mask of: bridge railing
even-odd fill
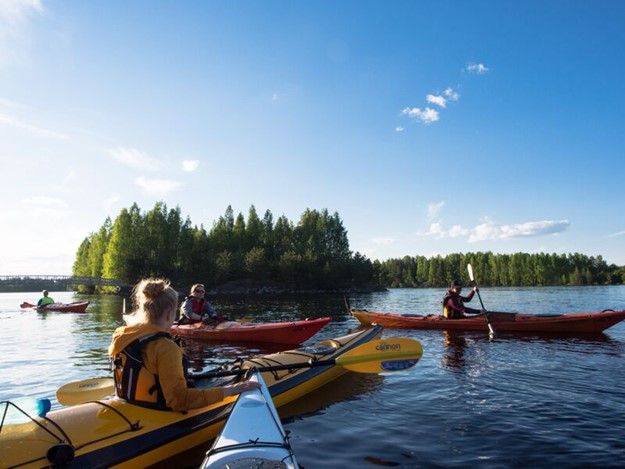
[[[59,275],[20,275],[6,276],[0,276],[0,284],[9,285],[37,282],[50,282],[55,285],[64,286],[78,285],[97,286],[110,286],[114,287],[127,288],[131,287],[129,284],[120,280],[100,277]]]

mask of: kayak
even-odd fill
[[[274,343],[290,345],[297,345],[301,344],[310,338],[332,320],[328,317],[314,319],[308,319],[299,321],[255,324],[226,321],[213,326],[200,322],[182,325],[175,325],[171,327],[170,334],[185,338],[239,342],[253,342]]]
[[[88,301],[76,301],[78,302],[66,303],[54,303],[43,306],[39,306],[25,302],[19,306],[24,309],[31,308],[37,309],[39,311],[73,312],[84,313],[86,310],[90,302]]]
[[[599,333],[617,324],[625,319],[625,311],[605,310],[601,312],[572,313],[562,314],[527,314],[508,312],[488,312],[488,317],[495,332],[567,333]],[[486,315],[471,316],[460,319],[448,319],[438,315],[427,315],[383,313],[352,309],[351,313],[361,324],[366,325],[378,324],[388,328],[431,329],[452,330],[487,331]]]
[[[224,424],[236,400],[236,396],[230,396],[217,403],[203,408],[182,412],[155,410],[131,404],[116,398],[98,400],[50,411],[45,417],[35,417],[27,423],[8,425],[0,427],[0,467],[38,468],[50,465],[74,468],[101,468],[108,467],[127,468],[146,467],[161,462],[166,467],[197,466]],[[262,371],[262,375],[277,409],[317,389],[347,372],[344,367],[329,365],[293,369],[292,365],[310,361],[339,359],[344,354],[381,336],[383,327],[377,326],[362,329],[340,337],[292,350],[239,361],[231,364],[224,370],[233,372],[241,368],[251,368],[283,364],[290,369]],[[227,384],[238,378],[230,376],[206,379],[196,376],[196,387],[204,388]],[[191,464],[182,464],[183,459],[190,459]]]
[[[298,465],[294,453],[266,385],[259,373],[255,373],[251,376],[250,381],[257,381],[261,385],[260,389],[244,393],[239,396],[221,432],[206,455],[200,469],[212,469],[234,467],[256,468],[263,467],[277,467],[285,469],[298,469]]]

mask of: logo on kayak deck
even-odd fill
[[[393,344],[381,344],[376,346],[376,350],[380,351],[399,350],[401,349],[401,345],[397,343]]]

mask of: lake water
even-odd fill
[[[303,399],[280,410],[300,464],[306,469],[326,468],[531,467],[625,467],[625,323],[618,324],[603,334],[589,336],[509,335],[499,334],[491,340],[486,331],[449,335],[442,331],[386,330],[383,335],[417,338],[425,348],[423,358],[412,370],[382,376],[350,373]],[[57,388],[70,381],[109,375],[106,352],[113,330],[121,324],[122,301],[121,297],[76,295],[70,292],[50,292],[55,300],[65,302],[88,299],[92,302],[86,314],[38,313],[18,308],[23,301],[36,302],[39,293],[0,293],[0,362],[2,366],[0,400],[24,396],[53,398]],[[536,313],[582,312],[625,308],[625,286],[605,287],[513,288],[481,289],[481,295],[487,309]],[[227,317],[271,321],[330,316],[334,319],[311,342],[338,336],[358,327],[357,321],[348,316],[342,296],[310,296],[293,298],[262,298],[214,299],[213,304]],[[396,289],[390,291],[349,297],[352,306],[377,311],[426,314],[439,312],[443,289]],[[190,343],[188,349],[199,371],[239,357],[276,351],[262,348]]]

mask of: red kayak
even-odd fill
[[[170,334],[186,338],[240,342],[252,342],[275,343],[290,345],[298,345],[309,339],[331,320],[330,316],[316,319],[308,319],[299,321],[255,324],[226,321],[214,326],[205,324],[200,322],[191,324],[171,326]]]
[[[40,311],[72,312],[83,313],[85,312],[90,302],[88,301],[76,301],[78,302],[66,303],[54,303],[43,306],[38,307],[37,305],[24,302],[19,306],[24,309],[30,308],[34,308]]]
[[[489,312],[488,317],[495,332],[567,333],[599,333],[611,327],[625,319],[625,311],[604,310],[603,312],[570,313],[566,314],[528,314],[505,312]],[[370,312],[365,310],[351,310],[351,314],[364,325],[378,324],[388,328],[395,328],[482,331],[487,331],[486,315],[469,316],[461,319],[448,319],[439,315],[403,315],[391,313]]]

